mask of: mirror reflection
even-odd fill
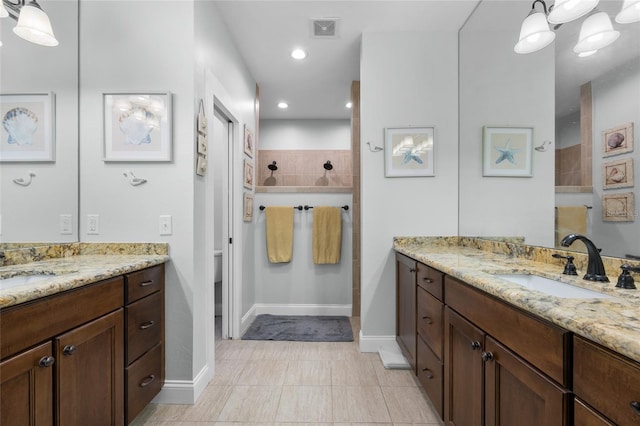
[[[460,32],[460,130],[460,235],[522,236],[528,244],[552,247],[567,233],[578,232],[587,235],[602,249],[602,255],[621,257],[638,254],[640,235],[636,200],[640,195],[632,177],[632,168],[640,162],[638,147],[632,148],[631,127],[640,121],[640,23],[620,24],[613,20],[622,7],[622,1],[601,1],[597,9],[610,15],[614,30],[621,32],[618,40],[590,56],[579,57],[574,51],[584,17],[555,29],[556,39],[550,46],[534,53],[519,55],[512,52],[523,20],[531,8],[531,2],[503,2],[483,1]],[[479,140],[478,127],[496,123],[534,126],[534,175],[529,183],[513,178],[492,179],[490,184],[482,185],[487,179],[468,171],[471,164],[461,154]],[[502,69],[495,67],[484,75],[479,71],[487,92],[504,96],[498,106],[480,114],[479,121],[471,108],[481,106],[474,102],[470,90],[478,91],[471,81],[479,75],[465,71],[471,49],[482,49],[478,54],[500,62]],[[528,95],[517,88],[519,84],[529,92],[553,90],[553,97],[545,101],[542,94]],[[485,200],[492,208],[480,207],[480,215],[485,209],[494,213],[478,219],[478,208]],[[544,81],[541,75],[549,72],[551,66],[556,81]],[[541,181],[543,172],[552,174],[552,185]],[[492,65],[477,60],[474,65],[492,69]],[[512,93],[506,95],[504,88],[513,83]],[[607,138],[620,146],[607,148]],[[520,115],[501,106],[528,112]],[[502,80],[487,78],[492,74],[502,75]],[[546,130],[550,126],[553,130],[547,138]],[[498,34],[509,40],[501,43]],[[517,208],[519,203],[526,205],[525,209]],[[554,163],[553,169],[544,167]]]
[[[0,129],[0,141],[2,153],[16,150],[15,135],[11,135],[5,122],[16,117],[7,110],[19,111],[4,101],[8,99],[32,100],[36,94],[50,99],[50,109],[18,117],[28,121],[30,126],[43,126],[50,120],[51,155],[44,159],[33,154],[37,143],[24,145],[23,155],[8,161],[5,154],[0,165],[0,243],[60,242],[78,242],[78,18],[78,0],[44,1],[40,4],[49,17],[59,45],[51,47],[35,44],[17,36],[13,31],[16,21],[10,18],[3,18],[0,28],[2,45],[0,49],[0,92],[4,95],[26,95],[21,97],[3,97],[2,113],[3,125]]]

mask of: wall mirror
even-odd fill
[[[78,242],[78,145],[78,0],[44,1],[40,4],[49,17],[59,45],[55,47],[45,47],[28,42],[15,35],[12,30],[16,22],[10,18],[3,18],[1,27],[0,70],[0,93],[5,94],[32,95],[41,93],[51,100],[50,116],[37,120],[30,116],[25,118],[32,121],[31,125],[41,125],[44,118],[50,118],[52,125],[53,155],[50,161],[32,161],[28,149],[25,157],[18,161],[0,161],[0,218],[1,222],[0,241],[5,249],[11,247],[10,243],[19,243],[23,246],[37,242]],[[1,143],[4,149],[11,149],[8,143],[8,132],[3,125]],[[2,114],[3,121],[7,119],[5,110]]]
[[[465,43],[470,43],[470,37],[464,32],[484,30],[487,34],[503,30],[502,36],[511,38],[508,46],[487,45],[484,49],[495,56],[495,49],[504,49],[505,75],[523,72],[511,68],[516,62],[532,64],[530,78],[540,71],[543,56],[547,62],[554,62],[555,81],[544,85],[522,80],[530,90],[546,90],[546,86],[554,86],[555,99],[539,107],[536,117],[553,110],[554,131],[546,144],[544,140],[536,138],[536,144],[542,150],[534,153],[534,165],[549,162],[557,150],[575,146],[578,150],[584,137],[580,133],[580,87],[585,84],[591,85],[592,111],[591,122],[592,148],[580,155],[589,156],[593,189],[586,192],[574,191],[555,191],[556,180],[550,185],[545,184],[542,192],[528,202],[532,205],[552,202],[553,208],[545,210],[542,214],[519,214],[518,225],[500,231],[500,226],[493,227],[495,236],[523,236],[526,243],[551,247],[555,245],[556,222],[555,217],[556,207],[572,206],[584,208],[586,216],[585,234],[591,237],[605,256],[624,257],[628,254],[639,255],[637,242],[640,238],[637,213],[640,193],[635,184],[624,188],[604,189],[602,166],[609,161],[631,159],[638,168],[640,147],[636,141],[634,150],[625,154],[608,157],[602,155],[603,131],[633,121],[637,136],[640,122],[640,23],[618,24],[613,19],[622,7],[622,0],[611,1],[601,0],[598,8],[610,16],[615,30],[621,32],[618,41],[589,57],[579,58],[572,50],[577,41],[584,17],[555,29],[556,38],[553,44],[540,51],[526,55],[516,55],[512,48],[517,41],[520,24],[531,8],[531,1],[515,2],[507,7],[505,2],[486,0],[479,5],[460,32],[461,56],[465,51]],[[611,194],[633,193],[636,201],[634,210],[631,214],[632,221],[615,221],[603,220],[603,199]],[[471,202],[461,189],[460,198],[460,235],[486,235],[483,224],[464,214]],[[515,96],[508,100],[510,108],[521,109],[530,107]],[[464,126],[472,117],[461,113],[461,159],[463,155]],[[469,183],[461,162],[460,187],[464,188]],[[465,109],[465,93],[460,93],[461,111]],[[536,239],[536,234],[546,234],[544,240]],[[549,225],[540,226],[541,215]],[[464,88],[463,73],[461,69],[461,92]],[[506,21],[514,23],[510,29],[497,27],[507,27]],[[579,168],[580,158],[572,158]],[[549,171],[554,174],[560,166],[555,163],[555,170]],[[582,185],[576,181],[575,187]]]

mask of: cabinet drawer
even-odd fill
[[[590,407],[583,402],[579,398],[575,398],[574,403],[574,425],[579,426],[616,426],[604,418]]]
[[[573,365],[575,394],[608,418],[614,423],[621,426],[640,424],[640,413],[631,406],[631,402],[640,403],[640,365],[613,352],[578,336],[574,336],[574,360]]]
[[[447,305],[465,317],[488,334],[494,337],[514,352],[519,354],[528,362],[546,374],[557,382],[569,387],[571,373],[568,367],[569,347],[571,339],[571,334],[565,330],[497,299],[454,278],[445,276],[445,288]]]
[[[163,292],[157,292],[149,296],[126,306],[127,346],[127,364],[132,363],[145,352],[161,341],[162,335],[161,331],[162,311],[162,299]]]
[[[130,423],[142,410],[160,391],[162,387],[161,364],[161,344],[159,344],[135,362],[125,370],[126,384],[126,399],[127,403],[126,416],[126,424]]]
[[[418,379],[439,415],[443,419],[443,365],[433,352],[429,348],[421,338],[417,338],[417,373]]]
[[[443,340],[443,304],[437,299],[428,293],[422,288],[418,286],[417,293],[417,323],[418,335],[422,337],[439,359],[442,360]]]
[[[123,277],[118,277],[88,285],[20,305],[13,306],[2,310],[2,321],[0,321],[1,351],[2,358],[18,352],[59,334],[120,308],[123,304]]]
[[[126,283],[126,303],[130,303],[157,291],[164,287],[164,264],[156,266],[139,271],[130,273],[125,275]]]
[[[417,284],[438,299],[442,301],[443,299],[443,287],[444,273],[418,262],[417,263]]]

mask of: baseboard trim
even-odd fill
[[[380,347],[385,345],[394,344],[396,343],[396,339],[395,335],[391,336],[365,336],[360,329],[359,338],[359,347],[361,352],[373,352],[377,353]]]
[[[193,380],[166,380],[161,392],[152,400],[153,403],[172,404],[187,404],[191,405],[195,404],[211,379],[211,371],[206,364],[196,376]]]

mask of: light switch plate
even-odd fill
[[[159,218],[159,234],[162,235],[172,235],[172,216],[170,215],[160,215]]]
[[[92,235],[98,235],[99,233],[99,215],[95,214],[91,214],[87,215],[87,234]]]
[[[59,227],[59,231],[61,235],[69,235],[73,234],[72,227],[72,215],[70,214],[61,214],[60,216]]]

